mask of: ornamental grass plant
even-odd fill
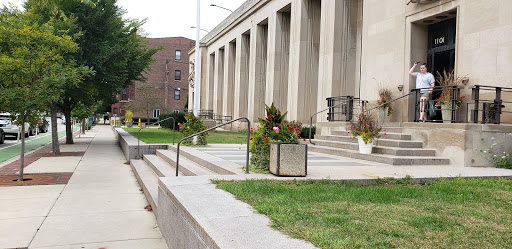
[[[382,128],[375,119],[373,111],[367,111],[366,107],[362,107],[361,113],[358,115],[358,119],[357,123],[353,123],[351,124],[349,133],[356,137],[361,137],[365,144],[372,143],[376,138],[380,138],[381,136],[380,132],[382,131]]]

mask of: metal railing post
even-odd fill
[[[475,85],[472,90],[472,97],[475,103],[474,102],[473,119],[474,123],[478,123],[479,105],[479,93],[480,87],[479,85]],[[485,119],[485,113],[484,113],[482,118]]]
[[[346,121],[348,122],[352,120],[353,116],[353,112],[354,96],[347,96],[348,101],[347,105],[345,105],[347,109],[346,110]]]
[[[502,91],[501,87],[496,87],[496,94],[494,102],[495,106],[494,111],[495,109],[495,124],[500,124],[500,118],[502,110],[501,89]]]
[[[149,128],[152,125],[165,121],[169,119],[172,119],[173,121],[173,146],[175,142],[175,131],[176,133],[175,126],[176,121],[173,117],[169,117],[165,119],[148,125]],[[140,133],[142,129],[147,128],[145,127],[140,127],[138,131],[138,136],[137,153],[137,159],[143,158],[142,157],[140,154]]]
[[[415,102],[414,109],[414,122],[418,122],[418,106],[419,108],[418,101],[418,95],[419,89],[415,89],[411,90],[414,91],[414,104]]]
[[[183,138],[178,142],[177,146],[176,155],[177,153],[176,164],[176,178],[179,174],[179,156],[180,146],[181,142],[185,140],[202,134],[207,132],[218,128],[232,123],[243,119],[247,121],[248,122],[247,137],[247,142],[246,163],[246,173],[249,173],[249,159],[250,139],[250,131],[251,127],[249,119],[245,117],[241,117],[234,120],[213,127],[196,133]]]

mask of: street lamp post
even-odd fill
[[[194,116],[198,117],[198,112],[200,85],[198,74],[199,74],[199,68],[200,38],[200,0],[197,0],[196,27],[196,34],[195,55],[195,61],[194,65],[195,69],[194,82],[194,103],[193,110]]]
[[[204,29],[199,29],[202,31],[209,33],[210,32]],[[192,26],[189,28],[195,29],[196,27],[197,26]]]
[[[211,6],[216,7],[232,12],[230,13],[233,13],[233,11],[227,8],[213,4],[209,5]]]

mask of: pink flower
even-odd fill
[[[179,121],[178,124],[179,125],[181,125]]]
[[[279,133],[279,127],[273,127],[273,130],[277,133]]]
[[[386,133],[383,134],[386,135]]]
[[[187,126],[188,129],[191,127]]]
[[[303,141],[306,141],[306,138],[303,138]]]

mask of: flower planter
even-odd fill
[[[133,126],[133,122],[126,122],[126,125],[128,128],[132,128]]]
[[[452,117],[452,110],[451,104],[442,104],[441,107],[441,111],[442,115],[443,123],[451,123]]]
[[[270,143],[270,164],[269,171],[273,174],[279,176],[307,176],[307,144],[285,143]]]
[[[380,124],[384,123],[388,121],[388,107],[383,107],[385,108],[380,108],[376,109],[378,110],[378,120]]]
[[[358,137],[359,151],[362,154],[371,154],[372,152],[373,145],[373,141],[370,143],[365,144],[362,138],[360,137]]]

